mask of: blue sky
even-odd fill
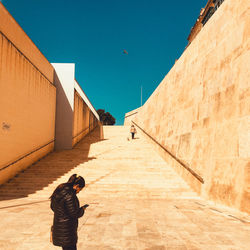
[[[187,43],[187,38],[191,29],[199,15],[200,9],[206,5],[207,0],[172,1],[168,0],[75,0],[68,1],[63,0],[2,0],[3,4],[50,62],[67,63],[76,63],[76,78],[96,109],[102,108],[111,113],[116,119],[118,125],[123,124],[124,113],[139,107],[141,103],[141,86],[143,86],[143,103],[147,100],[164,77],[172,67],[176,59],[180,57]],[[123,49],[128,50],[128,55],[123,53]]]

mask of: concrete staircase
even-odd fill
[[[52,153],[23,172],[0,188],[0,214],[1,226],[6,229],[0,234],[0,249],[28,249],[37,250],[58,249],[49,242],[49,229],[53,219],[53,214],[50,209],[48,199],[57,185],[67,181],[70,176],[75,173],[84,177],[87,185],[78,195],[81,204],[87,203],[91,204],[84,217],[80,219],[78,228],[79,236],[78,249],[150,249],[154,250],[161,249],[250,249],[249,235],[250,231],[250,221],[249,216],[200,199],[166,162],[165,163],[139,133],[134,141],[130,139],[129,127],[117,126],[104,126],[104,138],[100,140],[100,130],[97,129],[85,138],[72,150]]]
[[[1,188],[0,200],[27,197],[34,199],[48,198],[58,184],[66,181],[72,173],[76,173],[83,176],[86,180],[88,192],[102,193],[102,196],[122,197],[142,199],[149,198],[165,198],[187,196],[196,196],[187,185],[152,149],[150,145],[146,143],[140,135],[136,135],[136,139],[132,140],[129,131],[129,127],[117,126],[113,127],[106,126],[104,129],[104,140],[99,141],[99,131],[97,130],[87,137],[81,142],[71,151],[55,152],[35,164],[28,169],[21,173]]]

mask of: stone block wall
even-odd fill
[[[250,49],[250,2],[245,0],[226,0],[219,8],[188,47],[138,113],[134,121],[156,140],[189,166],[204,179],[204,184],[198,181],[188,171],[175,161],[166,153],[162,153],[167,161],[171,163],[189,184],[204,197],[250,213]]]

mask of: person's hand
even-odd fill
[[[89,205],[87,204],[86,204],[83,206],[84,211]]]

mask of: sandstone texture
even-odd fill
[[[124,123],[125,126],[129,126],[132,125],[132,121],[136,116],[140,109],[141,108],[136,108],[138,109],[135,109],[125,114]]]
[[[199,182],[182,167],[166,154],[163,156],[181,175],[189,184],[195,190],[204,197],[250,213],[250,50],[250,34],[249,30],[250,20],[250,2],[246,0],[225,0],[187,48],[133,120],[144,130],[158,142],[187,164],[199,175],[204,179],[204,184]]]

